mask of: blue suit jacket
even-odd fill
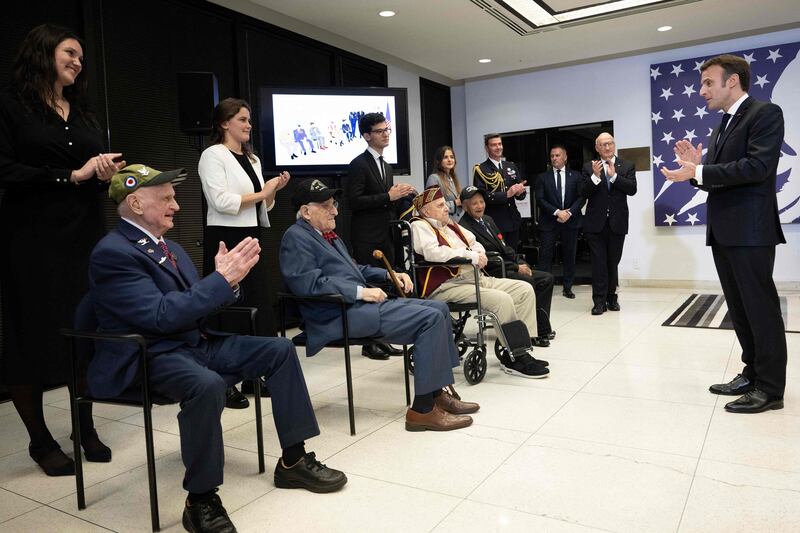
[[[551,167],[547,171],[537,176],[535,186],[535,194],[537,203],[540,209],[539,214],[539,226],[543,231],[552,230],[561,225],[553,214],[557,209],[561,209],[560,205],[561,199],[557,191],[553,171]],[[585,201],[580,195],[579,188],[582,177],[581,173],[566,168],[562,170],[565,176],[564,185],[564,209],[570,209],[572,216],[563,226],[575,229],[579,227],[582,214],[581,210]]]
[[[151,355],[169,352],[186,345],[195,346],[201,341],[199,323],[210,313],[235,301],[234,292],[221,274],[215,272],[204,278],[200,278],[191,260],[178,243],[166,240],[171,253],[176,257],[178,270],[174,269],[158,245],[137,228],[122,220],[116,230],[109,233],[97,244],[90,258],[90,294],[101,331],[135,332],[147,335],[174,335],[174,339],[153,341],[148,347]],[[97,341],[95,355],[89,366],[88,379],[90,392],[97,397],[110,397],[118,395],[135,382],[139,368],[133,345]]]
[[[367,287],[370,282],[378,282],[387,280],[387,271],[381,268],[357,265],[349,255],[341,239],[336,239],[332,247],[306,220],[299,220],[285,232],[282,239],[280,253],[281,272],[285,284],[292,293],[299,296],[317,296],[337,293],[343,295],[348,305],[347,314],[350,337],[364,337],[377,334],[380,329],[379,305],[356,300],[357,286]],[[342,338],[340,306],[332,304],[300,304],[300,310],[306,322],[306,331],[308,338],[306,349],[308,355],[313,355],[320,351],[328,342]]]

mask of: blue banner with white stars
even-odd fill
[[[664,166],[675,169],[674,143],[685,138],[695,145],[702,142],[704,155],[711,132],[721,120],[722,111],[712,111],[707,109],[705,100],[700,96],[700,66],[713,55],[655,64],[650,67],[651,89],[652,159],[656,226],[671,226],[702,225],[706,223],[706,193],[686,183],[673,183],[664,179],[658,168]],[[780,220],[784,223],[800,223],[800,127],[800,62],[797,58],[800,42],[729,52],[744,58],[750,64],[751,76],[749,95],[758,100],[771,101],[783,109],[785,123],[785,136],[778,168],[776,187]]]

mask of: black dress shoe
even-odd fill
[[[546,336],[541,336],[543,337],[535,337],[531,338],[531,343],[533,346],[540,347],[548,347],[550,346],[550,342]]]
[[[314,451],[306,454],[294,465],[290,467],[285,466],[282,458],[278,461],[274,475],[275,486],[279,488],[302,488],[317,493],[325,493],[337,491],[347,483],[347,477],[343,472],[330,468],[316,460]]]
[[[371,345],[364,345],[362,348],[362,355],[371,359],[376,360],[389,360],[389,355],[378,349],[375,344]]]
[[[553,330],[547,334],[546,337],[549,340],[553,340],[556,336],[556,332],[557,331]]]
[[[606,307],[608,311],[620,311],[621,309],[620,305],[619,305],[618,301],[614,300],[615,301],[611,301],[607,302]]]
[[[75,468],[74,461],[63,452],[58,443],[51,439],[50,441],[36,445],[32,443],[29,446],[29,454],[32,458],[48,476],[66,476],[75,474]]]
[[[391,356],[395,356],[402,355],[403,351],[400,349],[395,348],[389,344],[380,342],[374,344],[378,349],[387,355]]]
[[[591,312],[592,315],[599,315],[603,314],[606,310],[606,305],[604,304],[595,304],[592,309]]]
[[[253,395],[254,393],[253,383],[252,380],[244,380],[241,384],[241,393],[248,395]],[[266,378],[262,376],[259,378],[261,395],[263,397],[269,397],[270,395],[267,384]]]
[[[110,462],[112,458],[112,454],[111,449],[100,440],[96,431],[94,428],[81,435],[81,446],[83,449],[86,460],[90,462]],[[72,433],[69,438],[72,439]]]
[[[709,390],[712,394],[725,395],[732,395],[739,396],[747,393],[755,389],[753,382],[739,373],[734,379],[727,383],[710,385]]]
[[[741,397],[725,405],[725,410],[732,413],[758,413],[770,410],[776,410],[784,408],[783,397],[778,397],[770,396],[756,388]]]
[[[571,289],[565,289],[562,291],[562,295],[567,298],[569,299],[573,299],[576,297],[574,293]]]
[[[236,533],[237,531],[224,508],[218,495],[215,494],[208,499],[191,505],[187,502],[183,513],[182,522],[185,529],[192,533]]]
[[[249,401],[235,386],[231,386],[226,389],[226,408],[233,409],[245,409],[249,407]]]

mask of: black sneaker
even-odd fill
[[[501,361],[501,368],[506,374],[532,379],[546,378],[550,370],[539,361],[533,359],[528,353],[518,357],[512,362],[509,357]]]
[[[209,499],[189,505],[188,500],[183,513],[182,523],[185,529],[192,533],[203,533],[207,532],[222,533],[236,533],[236,529],[223,506],[218,495],[214,494]]]
[[[275,486],[279,488],[302,488],[317,493],[325,493],[337,491],[347,483],[347,477],[343,472],[330,468],[316,460],[314,452],[309,452],[294,465],[290,467],[285,466],[282,459],[278,461],[274,475]]]

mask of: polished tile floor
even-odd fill
[[[353,358],[357,436],[349,436],[342,352],[330,349],[302,362],[322,433],[307,444],[325,463],[348,472],[349,483],[340,493],[321,495],[273,488],[271,472],[280,453],[267,400],[264,419],[268,474],[257,475],[253,411],[225,411],[226,481],[219,492],[239,531],[322,532],[625,532],[800,532],[800,400],[797,393],[800,376],[800,334],[787,334],[789,357],[786,409],[757,415],[730,415],[721,408],[727,400],[707,393],[707,385],[732,378],[740,368],[738,346],[732,331],[664,327],[660,326],[691,290],[626,288],[620,292],[621,312],[591,317],[589,287],[577,287],[575,301],[555,295],[552,316],[558,335],[552,346],[535,353],[551,362],[552,376],[544,380],[526,380],[502,374],[492,355],[486,379],[477,386],[465,385],[459,368],[456,378],[461,395],[482,405],[472,428],[450,433],[408,433],[403,428],[404,401],[401,357],[382,362]],[[77,511],[74,478],[46,478],[28,457],[26,433],[11,405],[0,403],[0,529],[4,532],[109,531],[150,531],[141,413],[133,408],[97,406],[97,430],[114,451],[113,463],[86,465],[87,510]],[[157,467],[163,531],[179,531],[184,494],[175,406],[155,409]],[[70,449],[67,393],[64,389],[46,393],[46,414],[50,428],[65,449]]]

